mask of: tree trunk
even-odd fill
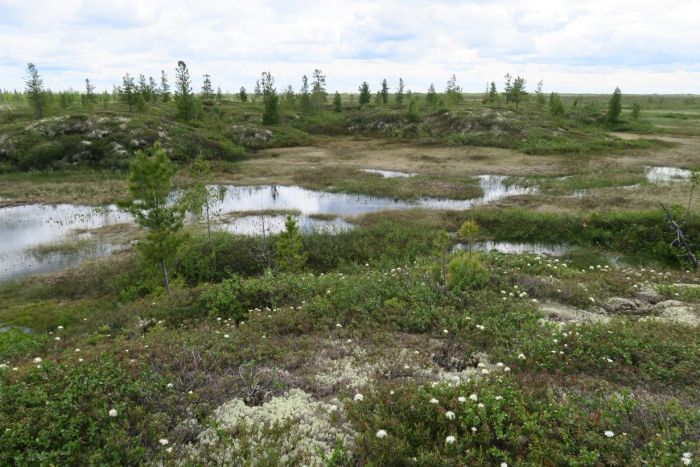
[[[164,279],[164,285],[169,296],[171,292],[169,284],[169,280],[167,267],[165,261],[161,261],[161,265],[163,273]]]
[[[211,240],[210,218],[210,210],[208,198],[205,205],[206,215],[207,228],[208,236],[208,241],[210,249],[210,251],[212,247]]]

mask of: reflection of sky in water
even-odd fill
[[[240,235],[253,235],[272,234],[282,232],[285,228],[286,215],[265,215],[257,216],[253,215],[238,218],[232,221],[228,221],[216,228]],[[339,218],[331,220],[323,220],[313,219],[306,216],[292,216],[296,221],[300,229],[304,233],[318,232],[325,233],[335,233],[351,229],[354,226]]]
[[[416,208],[455,210],[464,210],[476,205],[492,202],[510,196],[531,193],[536,189],[517,186],[506,186],[502,183],[506,177],[486,175],[478,177],[484,193],[483,197],[470,200],[458,200],[423,198],[412,201],[404,201],[360,195],[337,194],[308,190],[294,186],[270,186],[248,187],[228,186],[222,203],[213,206],[213,211],[222,214],[234,212],[246,212],[266,210],[286,210],[297,211],[301,214],[296,217],[302,231],[309,232],[315,229],[324,232],[333,232],[346,230],[352,226],[342,219],[324,220],[312,219],[313,214],[330,214],[338,216],[353,216],[377,211]],[[103,226],[132,221],[131,217],[112,206],[100,208],[67,204],[47,205],[39,204],[0,208],[0,280],[29,272],[55,270],[77,262],[84,257],[107,254],[111,251],[109,245],[102,245],[77,254],[50,254],[40,258],[32,255],[28,250],[39,245],[65,241],[75,229],[95,229]],[[275,233],[283,230],[285,215],[243,216],[226,223],[222,223],[219,228],[244,235],[255,235],[260,234],[262,219],[268,224],[268,232]]]
[[[408,178],[416,175],[415,173],[407,172],[394,171],[378,169],[362,169],[362,171],[369,173],[379,174],[386,178]]]
[[[420,198],[414,201],[402,201],[369,196],[329,193],[309,190],[294,186],[227,187],[227,191],[221,207],[222,212],[240,212],[264,210],[297,210],[304,215],[317,214],[333,214],[341,216],[352,216],[377,211],[416,208],[455,210],[469,209],[470,207],[495,201],[511,196],[532,193],[536,190],[515,185],[505,186],[503,182],[506,177],[489,175],[479,176],[481,189],[485,192],[483,197],[469,200],[457,200],[430,198]]]
[[[691,171],[674,167],[653,167],[647,166],[645,169],[645,174],[648,181],[655,183],[675,181],[688,179],[691,175]]]
[[[560,245],[548,245],[529,243],[495,242],[490,241],[476,242],[473,246],[473,250],[487,252],[496,250],[501,253],[510,254],[521,254],[526,253],[556,256],[561,256],[571,251],[568,247]],[[454,250],[466,249],[469,247],[463,244],[457,244]]]

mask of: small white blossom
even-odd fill
[[[453,444],[456,440],[456,438],[454,436],[450,435],[451,436],[447,436],[445,440],[446,444]]]
[[[478,400],[478,396],[475,394],[471,394],[469,397],[469,399],[473,401],[477,401]]]
[[[118,413],[116,409],[110,409],[108,413],[109,416],[112,417],[117,417]]]
[[[380,438],[384,438],[387,436],[387,432],[383,429],[381,429],[376,432],[376,437],[382,439]]]
[[[466,402],[466,398],[463,396],[459,396],[457,399],[458,401],[462,403]]]
[[[169,441],[167,439],[163,438],[159,440],[159,443],[164,446],[169,444]]]
[[[429,402],[432,404],[437,404],[440,402],[435,398],[431,398]]]
[[[610,431],[611,430],[606,430],[604,433],[605,436],[609,438],[615,437],[614,436],[614,432]]]
[[[518,356],[518,359],[525,360],[526,358],[524,354],[522,353],[521,352]]]
[[[455,417],[455,413],[451,411],[447,411],[445,414],[446,418],[450,420],[453,420]]]
[[[364,400],[364,396],[360,393],[356,393],[353,399],[356,402],[360,402]]]

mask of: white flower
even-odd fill
[[[506,462],[502,462],[500,465],[500,467],[508,467],[508,464]]]
[[[62,339],[58,336],[57,335],[54,339],[54,340],[59,341]]]
[[[383,429],[381,429],[376,432],[376,437],[379,438],[384,438],[387,436],[387,432]]]
[[[472,432],[475,433],[477,432],[477,428],[474,426],[472,426],[471,429]]]
[[[42,361],[43,360],[39,357],[37,357],[33,359],[34,363],[41,363]]]
[[[499,401],[503,399],[503,397],[499,395],[495,397],[495,400],[499,400]]]
[[[685,465],[690,465],[692,462],[692,453],[690,452],[686,452],[682,454],[681,462]]]
[[[359,402],[364,400],[364,396],[360,393],[356,393],[353,399],[355,402]]]
[[[62,326],[58,326],[57,328],[58,330],[62,330],[65,328]]]
[[[172,388],[174,386],[173,383],[169,383],[165,386],[168,388]]]
[[[435,398],[431,398],[429,402],[432,404],[437,404],[440,402]]]
[[[611,430],[606,430],[604,433],[605,436],[609,438],[615,437],[614,436],[614,432],[610,431]]]
[[[80,352],[80,348],[76,348],[75,351],[76,352]]]
[[[455,413],[451,411],[447,411],[445,414],[445,416],[448,418],[446,419],[453,420],[455,417]]]
[[[450,333],[449,332],[449,330],[447,329],[443,329],[443,333],[446,334]]]
[[[521,352],[518,356],[518,359],[525,360],[526,358],[524,354],[522,353]]]
[[[594,297],[589,297],[589,300],[593,303],[595,303],[595,301]]]
[[[342,324],[341,323],[337,323],[336,326],[336,328],[342,328]]]
[[[451,435],[446,437],[445,442],[447,444],[453,444],[456,440],[457,439],[453,436]]]
[[[389,394],[392,395],[396,394],[395,393],[395,391],[394,390],[390,390]]]
[[[485,375],[489,374],[489,370],[485,368],[484,367],[481,371],[481,373]]]
[[[473,401],[477,401],[478,400],[478,396],[475,394],[471,394],[469,397],[469,399]]]
[[[117,417],[118,413],[116,409],[110,409],[108,413],[110,417]]]
[[[3,370],[8,368],[8,365],[3,363],[4,364],[0,364],[0,369],[4,369]]]
[[[229,338],[230,337],[229,334],[224,334],[224,338]]]
[[[482,403],[478,403],[478,408],[483,408],[486,406]]]
[[[169,444],[169,441],[166,439],[163,438],[159,440],[159,443],[164,446]]]
[[[466,398],[463,396],[459,396],[457,399],[458,401],[462,403],[466,402]]]

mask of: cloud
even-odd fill
[[[569,92],[608,92],[618,84],[627,92],[700,92],[700,29],[694,24],[700,15],[700,4],[695,0],[677,0],[670,6],[654,0],[562,0],[545,2],[532,0],[438,0],[431,2],[414,0],[360,1],[260,0],[255,2],[202,0],[195,2],[181,0],[138,2],[115,0],[0,0],[0,88],[22,88],[25,63],[34,61],[49,88],[80,88],[87,76],[102,89],[110,89],[126,73],[159,76],[161,68],[172,75],[178,59],[186,60],[196,81],[205,73],[211,74],[214,85],[230,90],[252,86],[262,70],[271,70],[280,88],[290,83],[298,89],[301,77],[319,67],[325,71],[330,89],[354,90],[363,79],[376,86],[385,77],[394,83],[401,76],[413,90],[424,90],[433,82],[440,90],[453,72],[466,91],[480,92],[487,80],[500,82],[506,72],[525,75],[532,84],[542,79],[546,88]]]

